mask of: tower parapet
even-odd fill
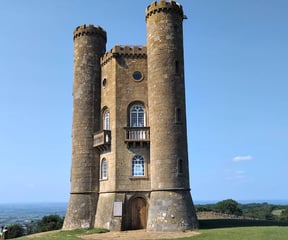
[[[107,35],[106,32],[102,27],[98,26],[94,26],[93,24],[89,24],[88,27],[85,23],[84,25],[77,26],[73,34],[74,35],[73,40],[74,40],[79,37],[84,36],[88,36],[93,35],[102,37],[105,41],[106,43],[107,39]]]
[[[147,48],[146,46],[134,45],[135,46],[127,45],[115,45],[114,47],[101,58],[101,65],[105,65],[108,62],[114,57],[118,57],[123,56],[129,58],[146,58],[147,56]]]
[[[160,2],[155,1],[146,8],[146,22],[148,17],[149,18],[152,15],[158,13],[162,11],[164,12],[169,11],[173,11],[177,13],[181,16],[183,17],[184,16],[183,11],[182,5],[174,1],[170,0],[170,2],[166,2],[166,0],[160,0]]]

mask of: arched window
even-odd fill
[[[135,155],[132,160],[132,176],[144,176],[145,170],[144,172],[145,166],[145,162],[144,158],[140,155]]]
[[[106,109],[103,114],[103,130],[110,130],[110,114],[109,109]]]
[[[101,162],[101,179],[107,179],[107,162],[106,158],[103,158]]]
[[[133,105],[130,109],[130,126],[133,127],[144,127],[145,125],[145,110],[143,105],[141,104],[135,104],[137,105]]]

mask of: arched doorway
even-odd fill
[[[147,204],[145,199],[141,197],[137,197],[132,199],[130,204],[131,220],[131,228],[132,230],[141,229],[146,229],[147,221]]]

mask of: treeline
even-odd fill
[[[49,231],[61,229],[65,218],[58,215],[47,215],[49,216],[44,216],[41,220],[29,222],[30,223],[16,224],[12,224],[8,226],[8,230],[5,234],[5,239],[10,239],[20,237],[22,236],[36,233]]]
[[[196,212],[214,212],[218,213],[234,215],[239,217],[240,216],[247,218],[258,220],[264,220],[283,221],[288,222],[288,205],[277,205],[266,203],[267,202],[261,203],[257,203],[241,204],[236,201],[232,199],[227,199],[214,204],[196,205]]]

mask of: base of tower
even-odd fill
[[[171,232],[178,231],[192,230],[198,228],[198,222],[196,214],[191,196],[190,191],[181,190],[173,191],[152,191],[150,197],[150,204],[148,212],[148,216],[147,231]]]
[[[95,228],[105,228],[111,231],[136,230],[137,229],[146,229],[147,225],[147,215],[149,203],[149,199],[150,191],[129,191],[125,192],[120,192],[100,193],[97,208],[95,220]]]
[[[125,194],[121,193],[101,193],[100,192],[99,197],[95,219],[95,223],[94,227],[99,228],[105,228],[110,230],[111,231],[121,231],[122,229],[122,220],[123,216],[122,211],[123,204],[125,200]]]
[[[75,193],[71,194],[63,226],[62,230],[69,230],[85,228],[92,228],[94,224],[96,208],[97,200],[96,194],[94,193]]]

